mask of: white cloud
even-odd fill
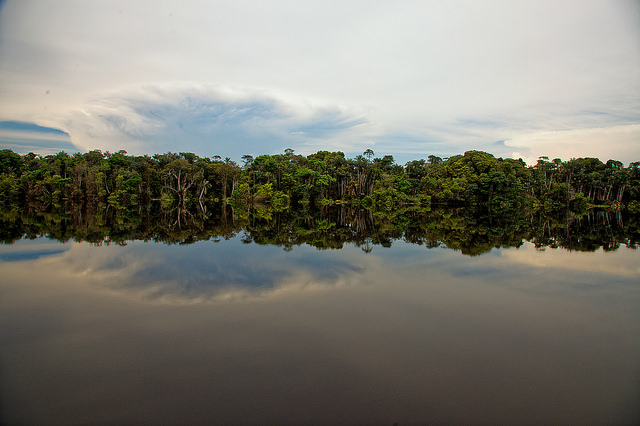
[[[511,155],[516,158],[521,157],[529,164],[535,164],[539,156],[547,156],[551,158],[560,158],[564,161],[577,157],[576,153],[583,157],[595,157],[605,161],[609,159],[623,160],[627,163],[640,160],[640,124],[634,124],[600,128],[589,128],[558,131],[543,131],[520,135],[506,141],[505,145],[513,150]]]
[[[23,270],[55,270],[64,276],[69,283],[103,289],[129,297],[155,303],[190,304],[271,299],[304,292],[325,291],[344,287],[359,286],[367,282],[364,275],[365,271],[376,268],[376,262],[371,258],[369,268],[354,265],[345,259],[360,255],[358,249],[350,249],[341,254],[325,252],[323,262],[317,262],[317,249],[306,246],[296,247],[294,253],[284,253],[280,247],[271,246],[245,245],[236,238],[221,244],[202,241],[192,245],[184,245],[178,254],[170,245],[157,244],[150,246],[139,241],[129,242],[126,247],[112,246],[91,247],[86,243],[71,243],[56,251],[46,249],[41,242],[36,242],[37,247],[29,249],[34,244],[24,244],[24,253],[13,256],[14,260],[28,261],[34,266]],[[266,260],[260,263],[253,263],[244,258],[256,257]],[[242,268],[229,266],[243,264]],[[327,268],[325,262],[332,266]],[[0,260],[3,254],[0,249]]]
[[[97,94],[85,103],[82,110],[71,113],[64,125],[74,137],[75,142],[87,150],[97,148],[115,151],[126,145],[131,153],[140,153],[178,151],[189,151],[204,155],[218,154],[238,158],[242,155],[281,152],[287,147],[294,146],[320,149],[321,145],[335,143],[339,145],[350,133],[362,134],[361,129],[367,128],[366,120],[359,112],[338,106],[294,102],[264,91],[232,88],[181,82],[170,82],[123,88],[117,92]]]
[[[555,268],[573,271],[608,274],[616,276],[634,277],[640,275],[640,268],[637,264],[637,251],[625,248],[618,249],[614,254],[600,250],[595,252],[573,252],[557,249],[537,250],[532,243],[526,243],[516,250],[506,250],[501,252],[501,256],[511,262],[526,264],[542,269]]]
[[[197,87],[231,87],[237,92],[263,93],[296,110],[294,117],[308,116],[309,138],[318,141],[324,136],[322,125],[311,124],[322,108],[357,116],[368,123],[366,128],[336,130],[325,146],[349,152],[373,145],[391,153],[451,153],[474,149],[495,150],[495,141],[514,140],[537,133],[632,125],[640,123],[640,47],[639,6],[637,2],[585,0],[581,1],[447,1],[391,1],[365,5],[355,1],[234,1],[126,1],[37,0],[6,3],[0,15],[0,120],[28,121],[69,131],[73,142],[81,146],[112,147],[116,142],[131,152],[155,147],[130,136],[137,131],[147,132],[158,123],[130,106],[157,102],[166,108],[170,101],[165,91],[157,98],[140,88],[151,82],[162,88],[183,80]],[[78,111],[96,112],[98,102],[114,120],[118,116],[123,127],[78,122]],[[640,159],[640,152],[610,141],[603,157],[614,157],[620,152]],[[317,147],[306,138],[292,138],[293,148],[310,149]],[[570,156],[583,156],[592,151],[575,146]],[[197,138],[209,135],[205,127]],[[199,131],[191,122],[193,135]],[[174,104],[176,113],[183,104]]]

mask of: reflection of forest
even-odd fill
[[[382,213],[353,207],[335,206],[316,209],[287,210],[280,213],[259,211],[239,212],[221,204],[215,211],[166,210],[150,207],[133,215],[122,210],[106,208],[94,212],[86,208],[66,211],[7,210],[0,212],[0,239],[7,244],[23,238],[34,238],[42,236],[61,241],[85,241],[97,244],[125,244],[129,241],[139,240],[186,244],[204,240],[229,239],[241,233],[243,242],[281,246],[288,250],[297,245],[307,244],[320,249],[339,249],[346,243],[353,244],[368,252],[375,246],[389,247],[395,241],[403,241],[432,248],[441,246],[461,251],[465,255],[478,255],[500,247],[518,247],[525,241],[530,241],[540,248],[548,247],[582,251],[615,250],[622,245],[637,248],[640,234],[640,226],[637,215],[625,215],[621,212],[591,211],[581,217],[569,215],[547,216],[538,213],[519,216],[467,209],[433,209],[411,208]]]

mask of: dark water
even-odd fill
[[[7,424],[383,424],[463,423],[572,424],[635,423],[640,417],[640,252],[623,246],[613,251],[582,252],[548,248],[540,251],[526,241],[520,247],[496,248],[476,257],[443,247],[430,248],[397,240],[389,247],[377,245],[365,250],[349,242],[340,250],[319,250],[306,244],[287,248],[251,243],[241,231],[228,239],[200,241],[187,245],[132,241],[125,245],[103,245],[38,238],[0,246],[0,350],[1,420]]]

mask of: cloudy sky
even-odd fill
[[[322,149],[343,151],[350,157],[370,148],[378,155],[392,154],[401,163],[433,154],[447,156],[478,148],[498,156],[522,158],[531,163],[541,155],[563,158],[591,156],[628,162],[640,160],[640,2],[636,0],[530,0],[364,1],[152,0],[0,0],[0,147],[40,153],[97,149],[111,152],[123,149],[132,154],[188,151],[203,155],[239,156],[278,153],[289,147],[304,155]]]

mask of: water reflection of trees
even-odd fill
[[[623,244],[632,248],[637,248],[639,240],[639,225],[637,215],[629,215],[625,217],[621,212],[595,211],[590,211],[582,217],[567,217],[564,222],[559,218],[553,219],[538,217],[535,225],[534,232],[526,237],[538,247],[559,247],[571,250],[584,251],[594,251],[600,248],[606,251],[616,250]]]
[[[616,250],[622,245],[637,248],[640,225],[637,217],[616,212],[592,211],[582,216],[563,215],[551,216],[538,213],[523,215],[513,214],[494,214],[490,211],[481,211],[466,209],[402,209],[382,213],[351,207],[334,206],[320,209],[307,208],[267,214],[259,211],[235,211],[227,206],[220,205],[213,209],[200,209],[196,211],[157,209],[152,206],[136,212],[105,208],[93,210],[86,207],[64,211],[18,210],[7,210],[0,213],[0,239],[7,244],[22,238],[34,238],[42,236],[61,241],[84,241],[96,244],[123,244],[137,240],[189,244],[197,241],[229,239],[241,234],[243,242],[279,246],[287,250],[299,245],[305,244],[321,249],[338,249],[349,243],[369,253],[375,246],[388,247],[398,240],[429,248],[444,247],[461,251],[465,255],[479,255],[499,247],[517,247],[529,240],[541,249],[547,247],[581,251]]]

